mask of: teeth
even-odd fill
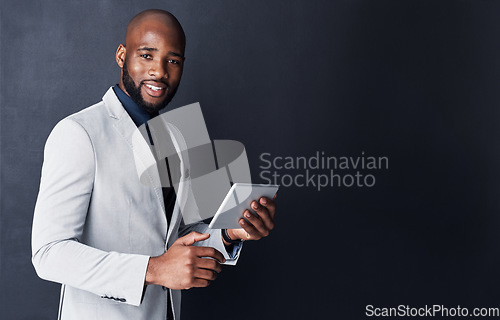
[[[147,87],[155,91],[158,91],[162,89],[161,87],[157,87],[152,85],[146,84]]]

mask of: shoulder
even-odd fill
[[[126,112],[114,92],[113,87],[110,87],[103,97],[101,101],[67,117],[60,122],[73,121],[79,124],[88,131],[96,130],[97,132],[101,131],[103,127],[108,127],[112,121],[120,118]]]
[[[84,128],[90,129],[96,126],[101,125],[110,117],[107,111],[107,109],[103,101],[97,103],[80,111],[69,116],[60,121],[63,122],[75,122]]]
[[[114,127],[118,125],[120,118],[126,117],[126,112],[111,87],[99,102],[71,115],[59,121],[50,133],[47,143],[51,141],[55,144],[82,143],[94,146],[112,143],[111,139],[116,136]]]
[[[58,122],[52,130],[47,140],[47,144],[52,143],[61,145],[65,142],[77,143],[80,141],[90,142],[92,140],[91,136],[96,132],[102,131],[103,127],[109,126],[109,121],[110,117],[104,102],[101,101],[80,111],[70,115]]]
[[[93,175],[95,146],[86,128],[76,121],[70,116],[58,122],[51,132],[46,142],[44,149],[44,157],[43,172],[50,173],[49,176],[56,175],[54,172],[64,172],[79,171],[86,172],[91,176]],[[77,166],[79,170],[74,170]]]
[[[49,136],[49,140],[51,137],[58,136],[65,137],[69,136],[73,138],[80,135],[88,135],[89,130],[91,131],[93,126],[105,119],[105,110],[103,102],[98,103],[66,117],[58,122],[52,130]]]
[[[109,88],[101,101],[82,110],[68,116],[60,121],[55,127],[53,131],[67,131],[71,132],[84,130],[90,136],[95,134],[100,135],[111,127],[114,120],[118,119],[120,115],[124,113],[125,111],[121,104],[114,93],[113,89]]]

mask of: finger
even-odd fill
[[[265,236],[266,232],[268,232],[268,231],[264,223],[261,218],[257,215],[256,214],[252,214],[249,210],[244,210],[244,215],[245,219],[247,219],[250,224],[254,226],[258,233]]]
[[[194,274],[194,277],[200,279],[211,281],[215,280],[217,277],[217,272],[211,271],[213,270],[201,269],[197,269]]]
[[[259,201],[261,205],[267,208],[270,214],[271,218],[274,218],[276,206],[273,200],[271,200],[265,197],[261,197]],[[275,195],[273,199],[276,198],[276,195]]]
[[[253,209],[258,215],[263,222],[264,225],[267,231],[269,231],[273,229],[274,228],[274,224],[273,219],[270,214],[268,209],[264,206],[260,205],[255,201],[254,200],[251,204],[251,205]],[[255,227],[260,230],[258,226]]]
[[[196,247],[196,255],[201,258],[203,257],[207,257],[212,258],[220,262],[220,263],[224,263],[225,259],[221,252],[211,247]]]
[[[219,273],[222,271],[222,268],[221,264],[217,261],[213,259],[200,258],[198,262],[197,260],[197,267],[200,268],[207,269],[214,272]]]
[[[206,286],[210,285],[210,281],[204,279],[200,279],[198,278],[194,280],[192,284],[192,287],[208,287]]]
[[[204,234],[194,231],[176,240],[174,244],[181,244],[186,246],[190,246],[194,244],[196,242],[205,240],[209,238],[211,234],[206,233]]]
[[[262,236],[254,226],[250,223],[244,219],[240,219],[239,222],[239,223],[245,231],[246,233],[246,239],[243,240],[251,240],[249,239],[257,240],[261,238]]]

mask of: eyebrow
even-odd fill
[[[171,51],[169,51],[169,55],[170,54],[177,57],[184,59],[184,56],[181,54]]]
[[[149,51],[151,52],[156,51],[160,51],[156,48],[148,47],[141,47],[136,50],[138,51]],[[184,56],[181,54],[171,51],[169,51],[168,54],[184,59]]]
[[[158,49],[157,48],[145,47],[141,47],[136,50],[138,51],[158,51]]]

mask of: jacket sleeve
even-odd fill
[[[60,283],[91,292],[100,296],[136,306],[140,305],[144,284],[145,275],[150,256],[101,251],[80,242],[86,219],[93,188],[95,169],[95,157],[91,140],[83,127],[74,120],[67,118],[58,123],[51,133],[45,146],[40,188],[35,208],[32,232],[32,262],[38,275],[44,279]]]

